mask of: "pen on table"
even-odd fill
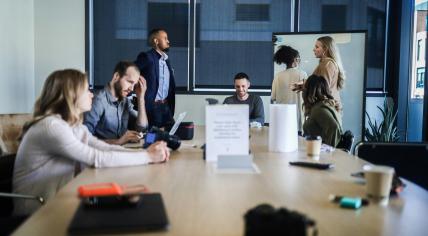
[[[183,143],[180,145],[187,147],[195,148],[198,146],[195,144],[191,144]]]

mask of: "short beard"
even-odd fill
[[[120,84],[120,81],[118,81],[114,83],[113,86],[115,93],[115,94],[120,102],[121,101],[124,99],[124,98],[122,94],[122,88]]]
[[[166,53],[169,52],[169,47],[162,50],[162,51]]]

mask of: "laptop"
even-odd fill
[[[160,193],[149,193],[141,195],[141,201],[137,206],[115,207],[88,207],[82,201],[80,204],[70,224],[68,231],[71,235],[106,233],[128,233],[135,232],[158,231],[162,231],[166,230],[169,224],[164,204]]]
[[[169,132],[169,135],[174,135],[182,121],[183,121],[187,113],[188,112],[183,112],[179,114],[177,119],[176,121]]]

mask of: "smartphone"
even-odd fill
[[[299,166],[304,167],[317,169],[324,170],[330,169],[334,167],[334,164],[330,163],[318,163],[310,162],[296,161],[294,162],[289,162],[290,165]]]
[[[105,207],[110,208],[133,207],[138,206],[144,196],[141,194],[136,194],[134,195],[110,196],[106,196],[88,197],[82,198],[82,201],[86,207],[103,208]]]
[[[122,195],[124,191],[123,190],[121,186],[115,183],[95,183],[97,184],[92,184],[79,186],[78,191],[80,197],[94,197],[107,196],[118,195]]]
[[[95,184],[92,184],[80,186],[78,189],[79,195],[83,202],[85,206],[90,207],[120,207],[135,206],[140,203],[144,193],[148,193],[150,191],[143,185],[136,185],[128,186],[122,185],[122,186],[115,183],[99,183]]]

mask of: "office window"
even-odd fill
[[[413,82],[411,98],[414,99],[423,99],[424,93],[424,89],[425,71],[425,67],[421,67],[416,69],[416,73],[415,76],[412,76],[415,78]]]
[[[424,82],[425,72],[425,68],[419,68],[417,69],[417,73],[416,88],[418,89],[422,88],[423,90],[424,86]]]
[[[148,29],[152,29],[161,27],[169,29],[168,33],[171,43],[174,47],[181,47],[188,48],[188,7],[189,7],[187,3],[164,3],[148,2]]]
[[[340,0],[333,1],[327,0],[300,0],[299,25],[299,31],[303,32],[308,31],[332,31],[355,30],[368,30],[367,53],[367,86],[368,90],[382,90],[384,85],[385,36],[386,0],[372,1],[362,1]],[[344,65],[346,71],[347,65]]]
[[[421,46],[422,43],[422,41],[420,38],[417,42],[417,51],[416,53],[417,57],[417,61],[421,60],[420,59],[421,49],[422,44]]]
[[[189,13],[187,1],[183,0],[168,1],[158,0],[90,0],[93,4],[92,14],[93,20],[93,65],[92,69],[93,75],[93,84],[96,88],[100,88],[106,84],[111,80],[114,67],[117,62],[121,60],[127,60],[134,61],[139,53],[150,49],[148,42],[148,33],[153,28],[163,28],[167,30],[169,39],[171,42],[171,47],[168,54],[175,71],[176,85],[182,89],[187,89],[188,81],[188,19]]]
[[[385,14],[383,11],[376,9],[372,7],[367,7],[367,18],[368,40],[368,56],[367,60],[368,72],[368,76],[374,76],[376,71],[383,70],[384,62],[385,35]],[[369,81],[369,87],[373,87],[379,84],[384,81],[379,77],[378,79]]]
[[[270,89],[273,78],[272,45],[272,32],[290,32],[291,4],[291,0],[282,0],[262,1],[269,3],[263,4],[251,4],[250,10],[245,8],[248,4],[237,4],[231,1],[205,0],[200,2],[201,7],[200,14],[195,15],[196,21],[200,21],[200,47],[196,49],[195,70],[195,90],[202,89],[223,88],[233,89],[233,78],[236,73],[240,72],[244,72],[248,74],[251,80],[252,88],[257,88]],[[247,16],[235,13],[247,11],[248,12],[257,13],[256,16]],[[256,20],[266,19],[266,22],[251,22]],[[251,10],[254,6],[261,7],[259,10]]]
[[[299,0],[299,11],[294,10],[291,0],[237,0],[233,1],[203,0],[88,0],[87,2],[93,3],[93,8],[89,9],[93,22],[93,38],[91,50],[93,62],[89,68],[94,85],[99,87],[105,85],[111,78],[114,65],[120,60],[134,60],[139,52],[149,50],[147,39],[148,33],[152,28],[166,28],[171,44],[169,55],[175,72],[177,85],[181,91],[201,91],[209,89],[232,89],[233,77],[238,72],[246,72],[251,77],[252,89],[269,89],[273,78],[272,45],[272,32],[291,32],[293,28],[294,13],[298,14],[298,28],[294,28],[294,32],[320,31],[368,30],[367,51],[367,89],[383,89],[384,82],[385,16],[386,0],[373,1],[327,0]]]
[[[236,4],[236,21],[269,21],[269,5],[267,4]]]
[[[425,73],[426,59],[425,48],[427,36],[426,25],[427,14],[426,3],[424,6],[422,2],[418,4],[417,3],[415,9],[414,28],[415,30],[413,34],[413,57],[411,79],[411,99],[423,99],[424,95],[424,87]]]
[[[335,31],[346,30],[346,15],[347,17],[346,10],[346,5],[323,5],[322,8],[322,25],[321,27],[323,31]]]

